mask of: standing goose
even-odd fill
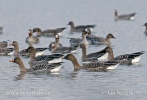
[[[111,41],[109,40],[113,39],[111,38],[116,39],[113,34],[109,33],[106,37],[107,38],[101,37],[89,37],[88,41],[91,41],[91,44],[106,44],[106,45],[110,44]]]
[[[57,72],[61,69],[62,65],[63,64],[53,65],[41,64],[35,65],[30,68],[26,68],[22,60],[20,59],[22,58],[17,57],[12,60],[9,61],[17,64],[18,64],[20,69],[20,72]]]
[[[86,46],[90,45],[89,44],[86,38],[86,37],[88,34],[86,30],[83,30],[82,33],[82,39],[80,38],[70,38],[70,42],[71,46],[79,46],[80,44],[84,44]]]
[[[49,48],[50,48],[52,44],[55,44],[56,47],[59,47],[63,45],[60,43],[59,42],[59,38],[60,38],[58,34],[56,34],[55,37],[55,42],[53,42],[49,44]]]
[[[63,28],[49,29],[43,31],[39,28],[35,28],[34,27],[33,32],[37,32],[37,36],[40,37],[38,36],[43,36],[54,37],[56,34],[61,35],[63,31],[63,30],[67,29],[64,27]]]
[[[114,13],[115,17],[115,21],[120,20],[133,20],[136,14],[137,13],[126,14],[120,15],[119,16],[117,11],[116,8]]]
[[[53,42],[51,45],[51,47],[49,47],[51,52],[54,53],[66,54],[67,53],[74,53],[76,51],[77,47],[76,46],[74,47],[64,47],[66,46],[56,47],[54,43]]]
[[[44,63],[56,63],[61,62],[61,58],[64,56],[61,54],[57,54],[47,55],[43,55],[35,57],[36,51],[34,47],[32,46],[31,46],[27,48],[26,51],[27,52],[31,53],[30,54],[30,61],[29,62],[30,66],[37,64]]]
[[[144,34],[147,35],[147,23],[146,23],[142,26],[145,26],[145,29]]]
[[[107,47],[102,50],[98,52],[91,53],[87,55],[86,50],[86,49],[85,45],[81,44],[80,43],[80,47],[82,50],[82,58],[81,58],[83,62],[90,62],[99,61],[103,61],[107,59],[108,58]]]
[[[86,29],[89,28],[91,29],[92,28],[96,27],[96,25],[83,25],[75,26],[73,21],[71,21],[67,24],[70,25],[70,33],[77,32],[81,32]]]
[[[130,64],[139,62],[142,55],[142,54],[146,53],[144,51],[132,53],[130,54],[126,54],[120,55],[114,58],[114,56],[112,48],[109,46],[105,47],[108,48],[106,50],[108,53],[108,60],[111,61],[116,60],[117,61],[121,61],[123,65],[124,64]]]
[[[31,29],[29,29],[29,35],[26,39],[26,43],[39,43],[39,38],[37,37],[32,35],[33,33]]]
[[[64,59],[69,60],[71,61],[74,67],[74,70],[78,70],[82,69],[92,71],[106,71],[110,69],[116,69],[116,68],[119,64],[121,62],[114,61],[100,62],[91,63],[85,64],[82,66],[79,64],[77,60],[73,54],[67,54],[64,58]]]

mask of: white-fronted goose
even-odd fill
[[[54,53],[59,53],[63,54],[70,53],[74,53],[76,51],[77,47],[67,47],[63,46],[59,47],[56,47],[54,43],[52,43],[50,48],[49,46],[51,52]]]
[[[114,13],[115,17],[115,21],[120,20],[133,20],[136,14],[137,13],[126,14],[120,15],[119,16],[117,11],[116,8]]]
[[[43,36],[54,37],[56,34],[61,35],[63,31],[63,30],[67,29],[64,27],[63,28],[49,29],[42,31],[41,28],[35,28],[34,27],[33,32],[37,32],[37,36],[40,37],[38,36]]]
[[[108,53],[106,49],[107,49],[107,47],[102,50],[98,52],[91,53],[87,55],[86,50],[86,49],[85,45],[81,44],[80,43],[80,47],[82,50],[82,55],[81,59],[84,63],[87,62],[101,61],[107,60],[108,56]]]
[[[138,52],[127,54],[120,55],[114,58],[114,56],[112,48],[109,46],[105,47],[108,48],[106,50],[108,53],[108,60],[111,61],[115,60],[123,62],[121,63],[124,64],[130,64],[139,62],[142,55],[142,54],[146,53],[144,51]]]
[[[57,72],[61,69],[62,65],[62,64],[59,63],[57,66],[57,64],[55,65],[41,64],[35,65],[30,68],[26,68],[22,60],[20,59],[22,58],[17,57],[12,60],[9,61],[17,64],[18,64],[21,72]]]
[[[81,45],[79,44],[84,44],[86,46],[90,45],[89,44],[86,38],[86,37],[88,34],[86,30],[83,30],[82,33],[82,39],[80,38],[70,38],[70,43],[72,47],[77,46]]]
[[[30,54],[30,61],[29,62],[30,66],[41,63],[56,63],[61,62],[61,60],[63,56],[62,54],[57,54],[47,55],[43,55],[35,57],[36,51],[34,47],[32,46],[31,46],[27,48],[26,51],[27,52],[31,53]]]
[[[91,29],[92,28],[96,27],[96,25],[81,25],[75,26],[73,21],[71,21],[67,24],[70,25],[70,33],[77,32],[81,32],[86,29],[89,28]]]
[[[60,43],[59,42],[60,37],[59,36],[57,33],[55,36],[55,42],[53,42],[49,44],[49,49],[53,43],[54,44],[55,44],[56,47],[59,47],[63,45]]]
[[[64,58],[64,59],[69,60],[71,61],[74,67],[74,70],[78,70],[82,69],[92,71],[106,71],[110,69],[116,69],[116,67],[121,63],[117,61],[113,61],[101,62],[97,62],[85,64],[82,66],[79,64],[77,60],[73,54],[67,54]]]
[[[90,40],[91,42],[91,44],[110,44],[110,41],[112,38],[117,39],[113,36],[114,35],[110,33],[105,37],[107,38],[101,37],[91,37],[87,38],[89,42]]]
[[[32,35],[33,33],[31,29],[29,29],[29,35],[26,39],[26,43],[39,43],[39,38],[37,37]]]

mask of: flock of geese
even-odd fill
[[[92,35],[92,30],[97,26],[95,25],[81,25],[75,26],[73,21],[71,21],[67,24],[70,25],[70,33],[82,33],[80,38],[70,38],[69,42],[72,44],[68,47],[61,45],[62,41],[60,41],[60,37],[62,33],[66,28],[65,27],[61,28],[42,30],[40,28],[36,27],[32,29],[29,29],[28,38],[27,36],[25,42],[29,44],[29,47],[25,49],[21,50],[19,50],[19,44],[17,41],[13,41],[12,44],[8,44],[8,42],[6,41],[1,41],[0,44],[0,56],[8,56],[13,55],[14,59],[9,61],[18,64],[19,68],[20,68],[20,72],[40,72],[44,71],[49,72],[58,72],[61,68],[63,64],[62,59],[65,59],[71,61],[75,70],[79,70],[82,69],[92,71],[102,71],[113,70],[117,68],[120,64],[130,64],[139,62],[139,61],[141,57],[145,52],[146,51],[141,51],[133,53],[120,55],[121,56],[114,57],[113,50],[110,45],[111,41],[111,39],[115,39],[115,36],[111,33],[110,33],[105,37],[100,37],[93,34]],[[41,42],[38,38],[42,36],[47,37],[51,37],[55,38],[55,41],[49,44],[49,47],[45,48],[34,48],[32,44]],[[116,20],[114,21],[123,20],[130,20],[134,19],[135,13],[120,15],[119,16],[117,10],[115,10],[114,15],[115,15],[114,19]],[[93,51],[93,53],[87,54],[87,49],[89,45],[98,45],[96,44],[106,45],[106,46],[103,50],[97,51]],[[79,62],[73,54],[79,48],[80,48],[82,53],[81,60],[83,63],[83,65],[80,65]],[[31,66],[28,68],[26,68],[21,58],[25,57],[29,58],[29,62],[27,63]],[[52,54],[50,55],[44,55],[44,53],[47,48]],[[147,34],[147,22],[143,25],[146,27],[145,34]],[[0,32],[2,32],[4,27],[0,27]],[[8,45],[11,45],[15,48],[8,48]],[[36,35],[32,34],[36,33]]]

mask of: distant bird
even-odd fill
[[[79,32],[81,32],[86,29],[89,28],[91,29],[96,27],[96,25],[81,25],[75,26],[73,21],[71,21],[67,24],[70,25],[70,33]]]
[[[41,36],[54,37],[56,34],[61,35],[64,29],[65,31],[66,27],[53,29],[49,29],[42,31],[41,28],[37,28],[37,27],[33,29],[33,32],[37,32],[37,37]]]
[[[31,29],[29,29],[29,35],[26,39],[26,43],[31,43],[29,44],[34,43],[39,43],[40,42],[38,37],[34,36],[33,37],[33,33]]]
[[[145,29],[144,34],[147,35],[147,23],[146,23],[142,26],[145,26]]]
[[[78,61],[73,54],[68,54],[62,59],[70,60],[72,63],[75,71],[82,69],[90,71],[102,71],[113,70],[117,68],[117,66],[121,63],[117,61],[113,61],[99,62],[94,62],[86,64],[85,64],[82,66],[80,65]]]
[[[115,21],[120,20],[133,20],[136,14],[137,13],[132,13],[128,14],[118,15],[118,12],[115,8],[114,16],[115,14]]]

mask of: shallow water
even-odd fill
[[[0,37],[0,41],[9,40],[10,44],[14,40],[19,42],[20,49],[24,49],[29,46],[25,43],[25,39],[28,34],[28,29],[31,29],[35,27],[39,27],[43,29],[62,27],[66,27],[68,28],[64,31],[60,41],[64,46],[70,46],[67,37],[79,37],[81,34],[69,34],[69,26],[66,25],[70,20],[74,21],[76,25],[81,24],[96,24],[97,26],[94,30],[94,34],[104,37],[109,33],[113,33],[116,38],[115,40],[112,40],[112,45],[114,52],[116,56],[120,54],[131,53],[138,51],[147,50],[147,38],[144,34],[144,28],[141,26],[146,22],[147,14],[145,10],[147,1],[145,0],[90,0],[71,0],[73,1],[65,0],[27,0],[22,1],[18,0],[12,0],[8,2],[7,0],[0,0],[0,26],[4,26],[3,34]],[[141,59],[139,64],[134,65],[130,66],[123,65],[119,66],[116,70],[105,72],[90,72],[82,70],[78,72],[73,72],[73,67],[70,61],[62,60],[65,62],[63,67],[59,73],[53,74],[23,74],[19,75],[19,69],[17,65],[8,61],[13,58],[12,56],[6,57],[0,56],[0,67],[1,68],[0,77],[1,82],[0,89],[0,99],[30,100],[34,99],[39,100],[57,100],[61,99],[68,100],[75,100],[73,99],[82,100],[97,100],[98,98],[101,100],[116,100],[114,99],[122,100],[126,99],[131,100],[146,100],[147,96],[146,74],[147,70],[146,64],[147,54],[144,54]],[[127,13],[136,12],[137,14],[134,21],[121,21],[115,22],[113,13],[114,9],[118,9],[120,14]],[[54,38],[47,38],[41,37],[39,44],[34,45],[34,47],[48,47],[50,42],[54,41]],[[101,50],[106,46],[89,46],[88,53]],[[80,61],[81,54],[81,50],[79,48],[75,55]],[[23,59],[24,63],[28,66],[28,59]],[[50,52],[46,50],[46,54],[50,54]]]

